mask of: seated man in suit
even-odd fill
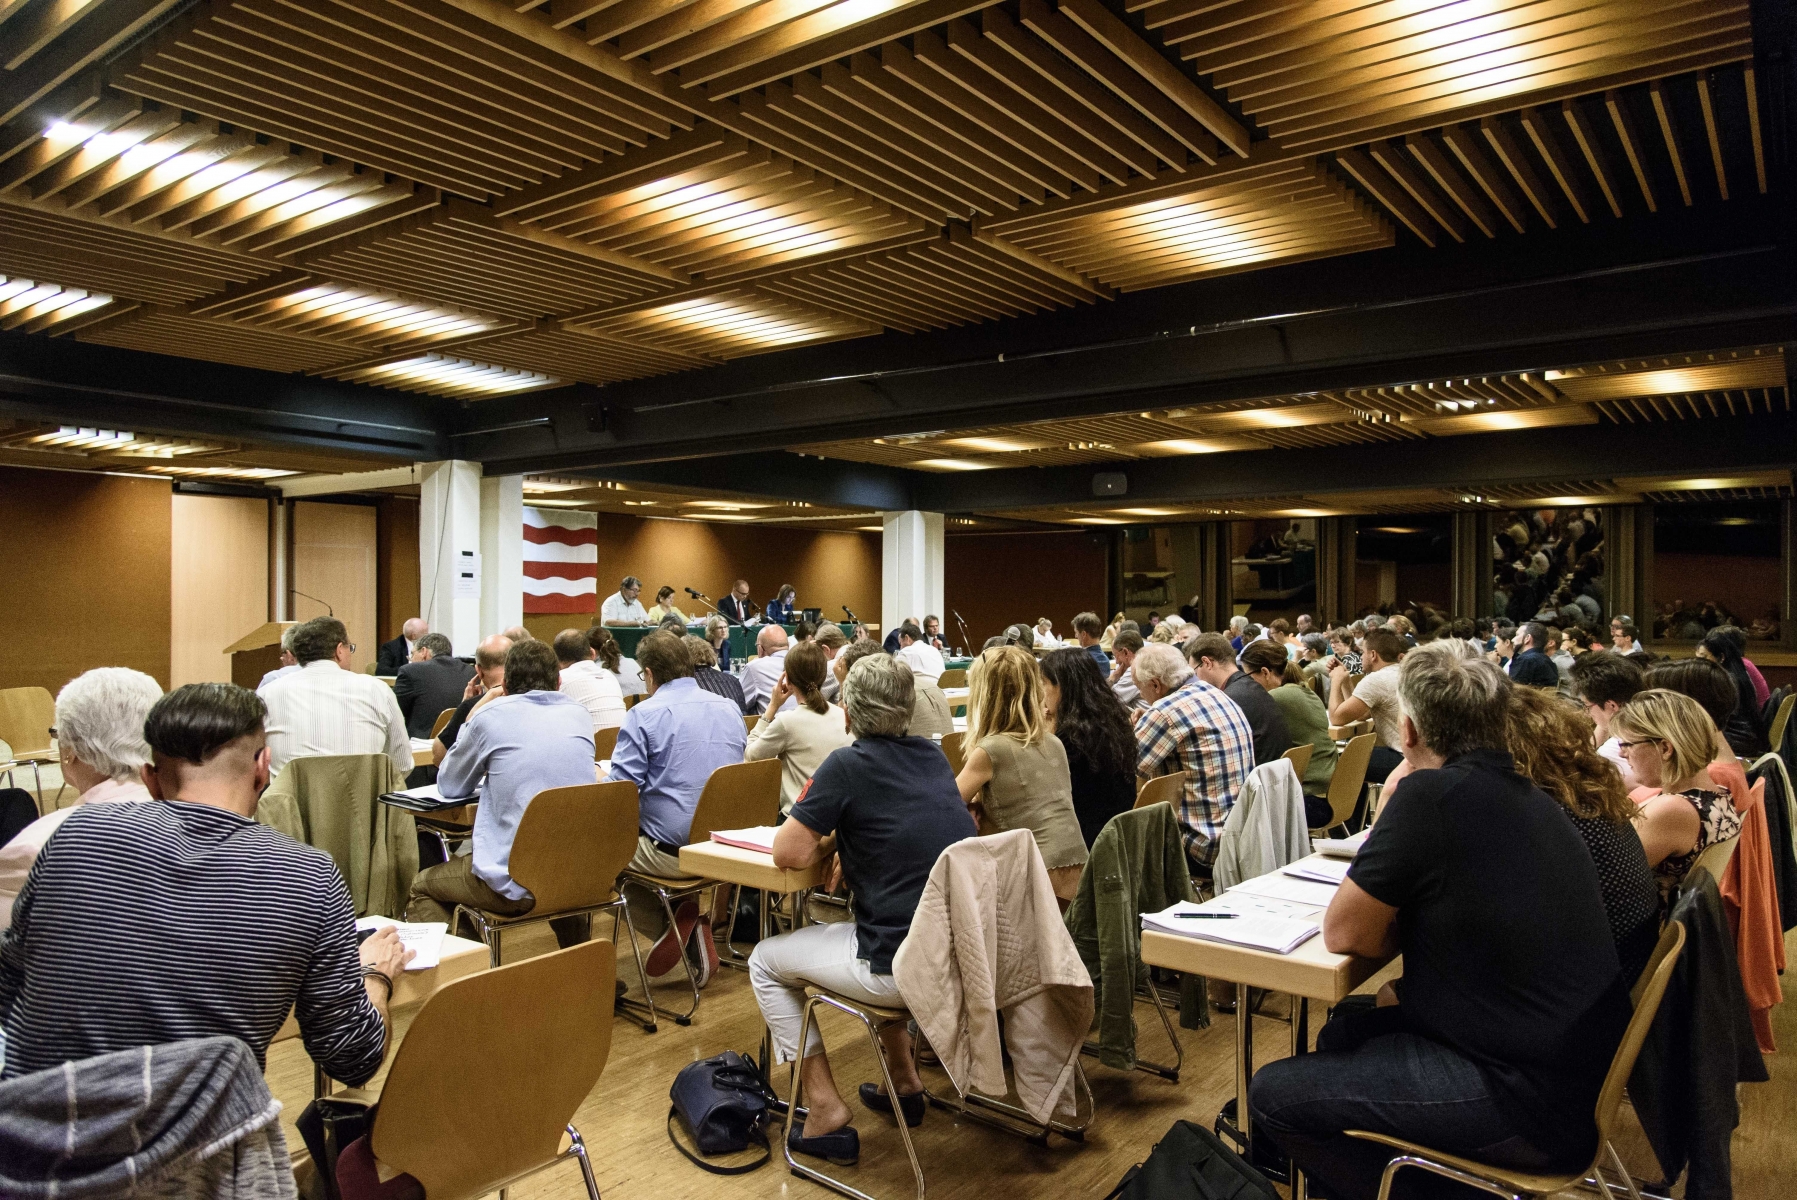
[[[376,674],[382,676],[396,676],[402,666],[411,661],[418,640],[430,632],[428,623],[422,617],[412,617],[403,622],[401,636],[379,645],[377,651]]]
[[[1398,679],[1403,755],[1412,770],[1391,797],[1324,916],[1323,939],[1331,952],[1382,958],[1402,953],[1404,976],[1381,992],[1378,1008],[1338,1012],[1318,1037],[1318,1052],[1270,1064],[1255,1075],[1248,1095],[1254,1129],[1269,1137],[1331,1196],[1372,1200],[1393,1150],[1343,1133],[1352,1128],[1385,1134],[1501,1167],[1545,1173],[1579,1169],[1590,1162],[1597,1143],[1594,1104],[1630,1014],[1628,990],[1608,922],[1597,870],[1583,840],[1558,803],[1516,771],[1504,740],[1510,683],[1493,664],[1463,657],[1449,638],[1414,649],[1388,671]]]
[[[410,662],[399,668],[394,686],[394,693],[406,722],[409,735],[414,738],[430,738],[436,718],[444,711],[455,708],[460,702],[473,669],[471,665],[454,657],[452,643],[444,634],[428,633],[419,638]]]

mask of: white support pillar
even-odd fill
[[[480,629],[484,635],[523,624],[522,475],[482,477],[480,485],[480,545],[483,569],[480,614]]]
[[[883,540],[881,632],[891,631],[908,616],[922,621],[928,614],[942,615],[944,600],[944,515],[912,510],[882,513]]]
[[[448,635],[458,654],[471,654],[480,637],[482,597],[481,542],[481,466],[474,462],[453,460],[422,464],[419,540],[421,605],[420,613],[434,631]]]

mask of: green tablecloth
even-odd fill
[[[755,655],[755,639],[764,625],[749,626],[731,625],[729,629],[729,642],[730,654],[733,661],[743,661]],[[653,631],[653,627],[633,626],[606,626],[618,643],[623,655],[634,658],[637,647],[644,636]],[[854,625],[840,622],[839,626],[848,637],[854,637]],[[702,627],[689,626],[687,631],[702,635]],[[797,626],[789,624],[782,627],[790,636]]]

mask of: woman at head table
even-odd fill
[[[764,611],[764,622],[771,625],[787,625],[795,622],[796,590],[791,584],[784,584],[780,589],[775,599],[769,601]]]
[[[677,617],[684,626],[688,619],[682,610],[674,606],[672,600],[676,590],[671,586],[664,585],[657,592],[655,605],[647,611],[647,620],[652,624],[658,624],[668,616]]]

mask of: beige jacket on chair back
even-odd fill
[[[931,872],[907,936],[894,957],[893,974],[906,1004],[962,1096],[971,1091],[1002,1097],[1007,1093],[997,1014],[1005,1013],[1004,1036],[1012,1057],[1017,1093],[1024,1106],[1038,1122],[1074,1112],[1074,1081],[1079,1055],[1094,1015],[1093,983],[1068,933],[1033,834],[1026,828],[966,840],[944,849]]]
[[[375,914],[403,919],[412,879],[420,867],[415,827],[411,813],[379,802],[379,795],[405,787],[405,781],[385,754],[297,757],[287,764],[259,800],[257,821],[330,854],[345,879],[359,917]]]

